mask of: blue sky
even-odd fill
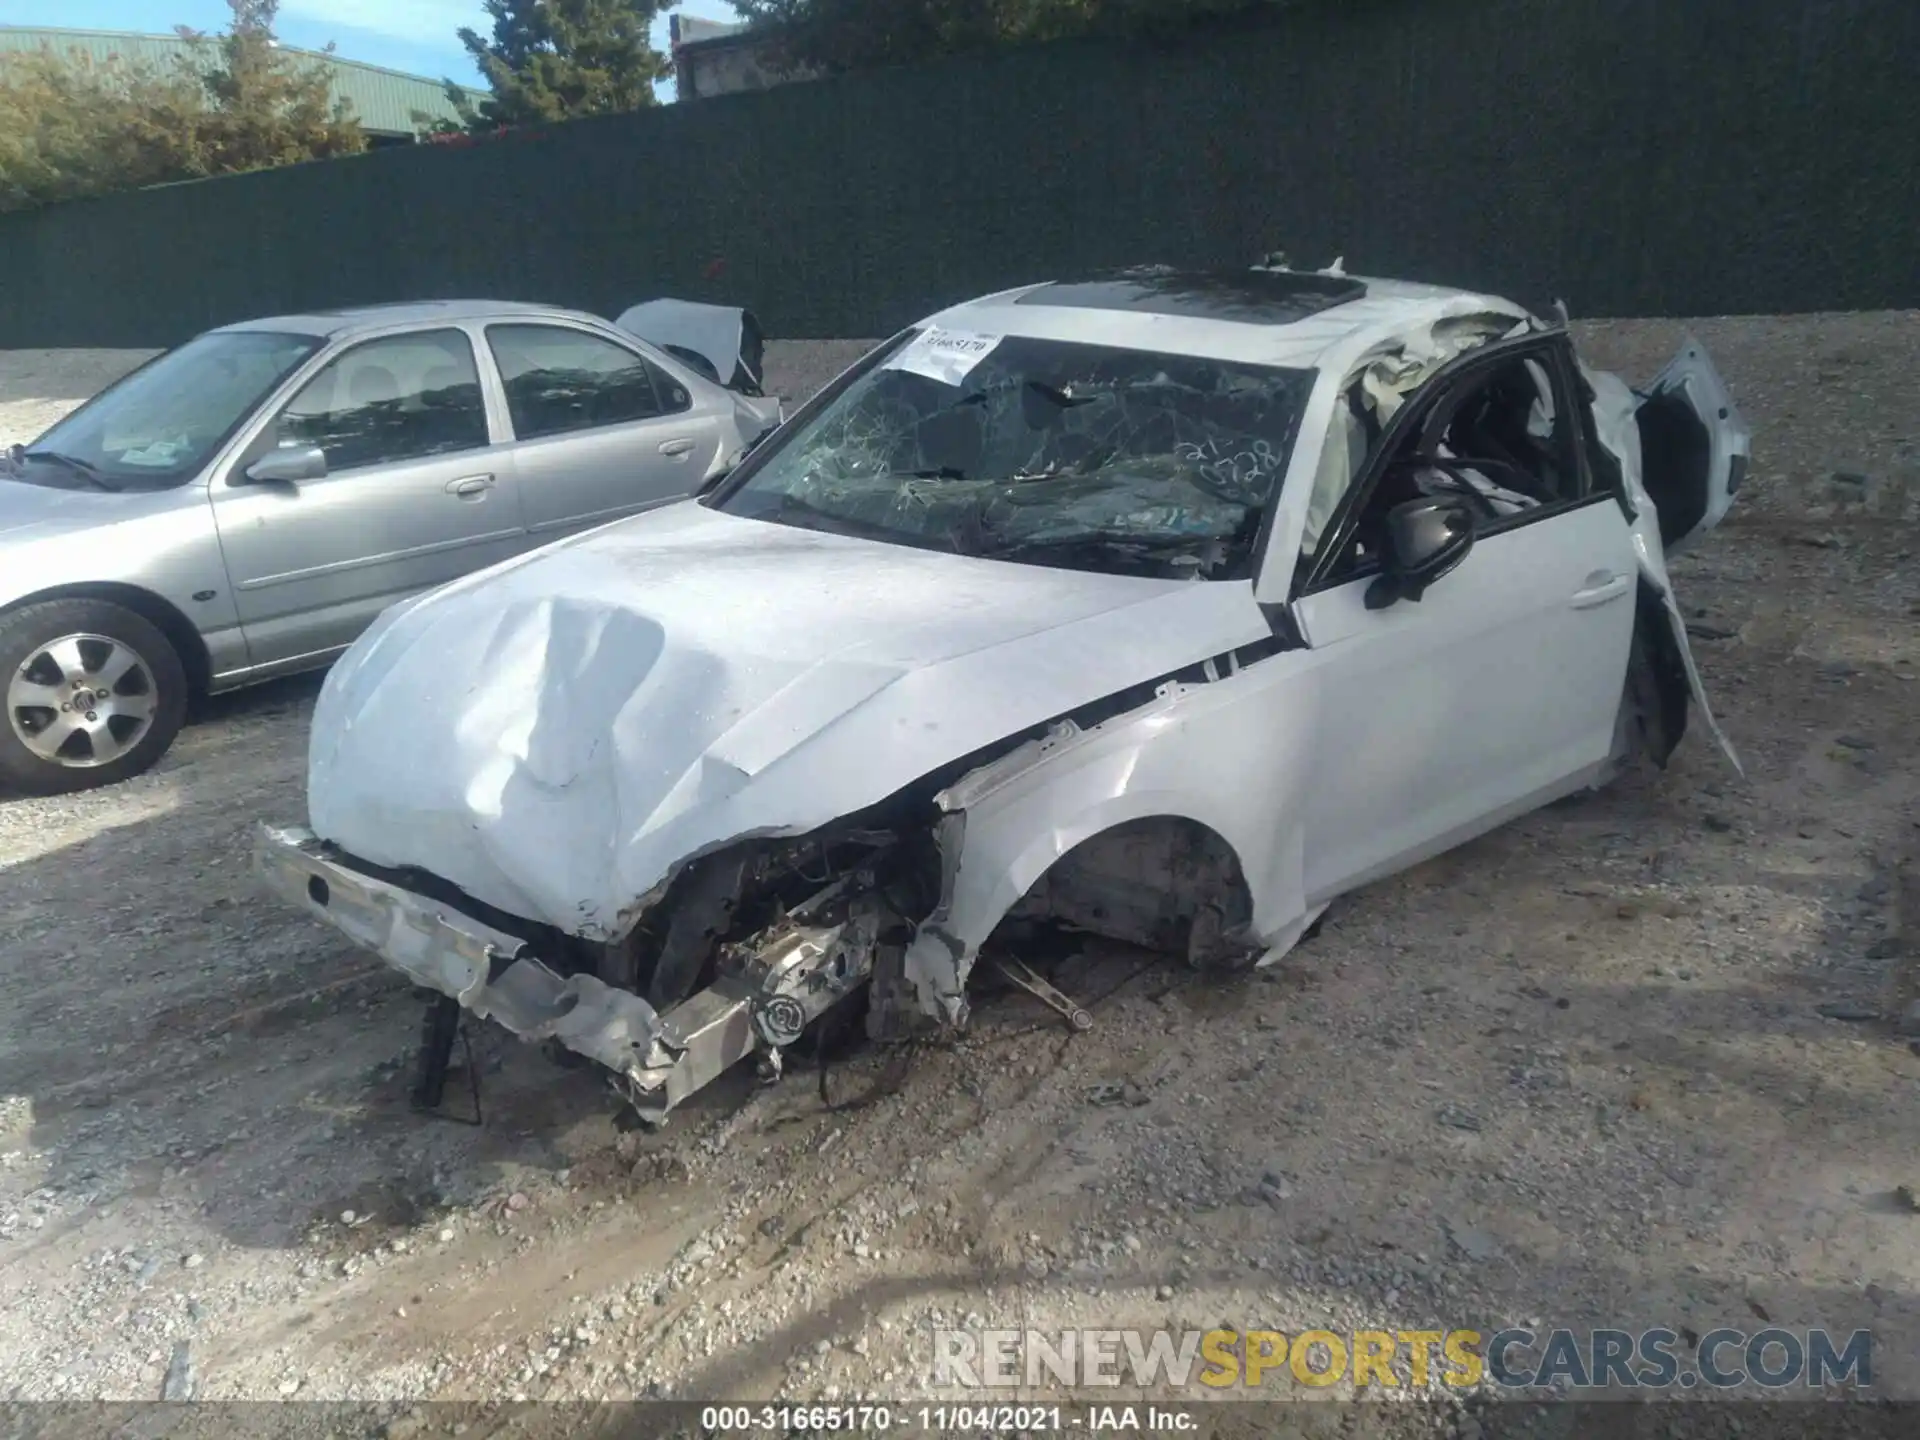
[[[487,34],[487,19],[480,0],[282,0],[277,32],[286,44],[317,49],[332,40],[343,57],[432,77],[474,84],[479,79],[455,33],[463,24]],[[210,31],[223,28],[231,16],[225,0],[0,0],[0,23],[24,25],[166,33],[179,23]],[[687,0],[673,8],[693,16],[721,20],[738,18],[726,0]],[[656,27],[655,44],[667,48],[665,14]]]

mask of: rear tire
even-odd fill
[[[39,796],[69,793],[117,783],[150,769],[169,748],[185,719],[190,687],[181,658],[163,633],[142,615],[109,601],[79,598],[44,601],[0,615],[0,787]]]

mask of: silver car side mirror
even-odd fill
[[[318,446],[283,446],[270,451],[248,465],[243,472],[246,480],[253,483],[284,483],[295,484],[324,478],[328,472],[326,456]]]

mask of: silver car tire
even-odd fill
[[[0,615],[0,789],[37,795],[68,793],[116,783],[148,770],[167,751],[185,719],[189,683],[178,653],[157,626],[127,607],[94,598],[45,600]]]

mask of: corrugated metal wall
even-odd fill
[[[730,96],[455,149],[421,147],[0,217],[0,345],[148,345],[249,314],[419,296],[486,295],[569,303],[607,312],[660,292],[746,301],[785,337],[879,335],[943,302],[1014,283],[1124,262],[1244,263],[1271,246],[1316,263],[1344,253],[1350,268],[1491,288],[1540,305],[1563,295],[1581,315],[1728,313],[1920,306],[1920,4],[1896,0],[1356,0],[1169,51],[1073,45]]]

